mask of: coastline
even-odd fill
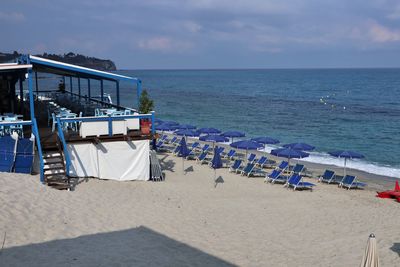
[[[357,180],[368,183],[368,185],[364,190],[378,191],[387,190],[393,188],[395,183],[398,179],[394,177],[386,176],[370,173],[364,171],[351,168],[347,168],[347,173],[356,176]],[[330,170],[335,171],[336,174],[341,175],[343,174],[343,167],[339,167],[335,165],[310,162],[299,159],[291,159],[291,165],[294,162],[299,162],[305,165],[305,166],[312,174],[314,178],[318,176],[323,174],[326,169]],[[256,154],[258,158],[263,155],[267,155],[268,159],[272,159],[278,163],[285,159],[271,155],[268,153],[260,151],[251,150],[247,153],[252,153]],[[205,142],[198,140],[198,138],[187,137],[188,141],[192,143],[196,141],[203,145],[203,144],[208,143],[210,144],[210,142]],[[225,147],[225,151],[228,151],[233,148],[227,144],[221,143],[215,143],[219,146]],[[164,132],[171,138],[172,134]],[[236,149],[237,152],[245,152],[240,150]]]

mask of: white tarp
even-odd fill
[[[68,144],[68,149],[71,160],[71,166],[70,171],[72,175],[80,177],[97,177],[103,179],[107,179],[124,181],[129,180],[149,180],[150,165],[149,156],[149,140],[143,140],[141,141],[127,141],[105,142],[97,144],[90,143],[76,144]]]

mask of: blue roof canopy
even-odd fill
[[[136,83],[141,81],[136,78],[113,73],[88,68],[70,64],[52,60],[30,55],[25,55],[20,58],[21,63],[32,64],[34,72],[35,71],[51,73],[59,75],[85,78],[102,80],[119,81],[131,81]]]

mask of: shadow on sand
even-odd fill
[[[394,243],[392,247],[390,249],[398,254],[399,258],[400,256],[400,243]]]
[[[47,242],[8,248],[5,247],[0,254],[0,265],[3,266],[235,266],[235,265],[211,255],[145,227],[141,226],[140,227],[126,230],[82,236],[76,238],[57,240]]]

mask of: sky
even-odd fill
[[[35,54],[43,52],[61,54],[71,52],[113,60],[119,69],[180,69],[247,68],[307,68],[368,67],[400,67],[400,0],[184,0],[33,0],[2,0],[2,6],[0,10],[0,52],[16,51]]]

